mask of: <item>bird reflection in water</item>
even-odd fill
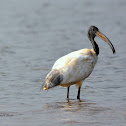
[[[73,112],[80,111],[82,109],[89,110],[87,109],[91,108],[92,105],[97,105],[95,103],[91,103],[85,100],[80,100],[70,99],[66,99],[66,101],[64,102],[48,103],[46,103],[43,108],[45,110],[53,108],[54,109],[64,109],[66,111]]]
[[[110,111],[111,109],[106,107],[100,106],[97,104],[93,102],[84,100],[67,99],[67,101],[61,102],[54,102],[46,103],[43,108],[43,112],[48,115],[45,120],[54,120],[59,123],[61,124],[76,125],[80,124],[82,125],[84,124],[91,125],[96,123],[96,120],[93,118],[96,117],[97,119],[97,115],[101,114],[101,118],[105,113],[109,113],[112,111]]]

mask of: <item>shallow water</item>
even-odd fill
[[[65,1],[57,0],[53,1],[49,0],[4,0],[5,1],[0,0],[0,11],[0,126],[6,126],[11,125],[16,126],[33,125],[38,126],[47,125],[53,125],[57,126],[61,125],[72,126],[78,125],[91,126],[125,126],[126,124],[126,50],[125,38],[126,34],[126,15],[125,17],[126,4],[126,0],[102,0],[104,1],[98,0],[94,1],[88,0],[63,0]],[[96,40],[100,48],[100,52],[99,59],[92,74],[83,84],[81,91],[81,101],[76,100],[77,90],[76,86],[71,86],[70,91],[70,99],[66,101],[66,88],[58,87],[48,91],[42,91],[41,86],[47,73],[48,73],[56,59],[72,51],[84,48],[90,48],[92,47],[86,35],[87,30],[89,25],[96,25],[112,42],[116,50],[116,54],[113,55],[108,45],[98,38]]]

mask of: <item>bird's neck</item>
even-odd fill
[[[99,52],[99,48],[97,44],[94,40],[95,39],[91,39],[91,42],[94,50],[97,56],[98,56]]]

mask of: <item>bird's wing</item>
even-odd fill
[[[60,72],[63,76],[63,81],[60,83],[64,84],[67,83],[76,82],[82,80],[83,80],[90,75],[92,71],[97,60],[91,55],[90,50],[83,49],[83,50],[76,51],[62,57],[56,61],[52,69],[56,69],[60,71]]]

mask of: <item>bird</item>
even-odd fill
[[[77,99],[80,99],[80,92],[83,81],[91,74],[97,61],[99,53],[99,47],[97,43],[95,42],[94,38],[97,37],[101,38],[104,41],[109,45],[114,55],[115,51],[115,49],[113,45],[109,39],[95,26],[91,25],[88,29],[87,35],[93,47],[92,49],[87,49],[87,48],[72,52],[58,59],[54,64],[51,71],[48,73],[42,86],[43,90],[47,90],[54,87],[58,86],[67,87],[67,93],[66,98],[69,99],[69,92],[70,86],[75,84],[77,86],[78,90],[77,95]]]

